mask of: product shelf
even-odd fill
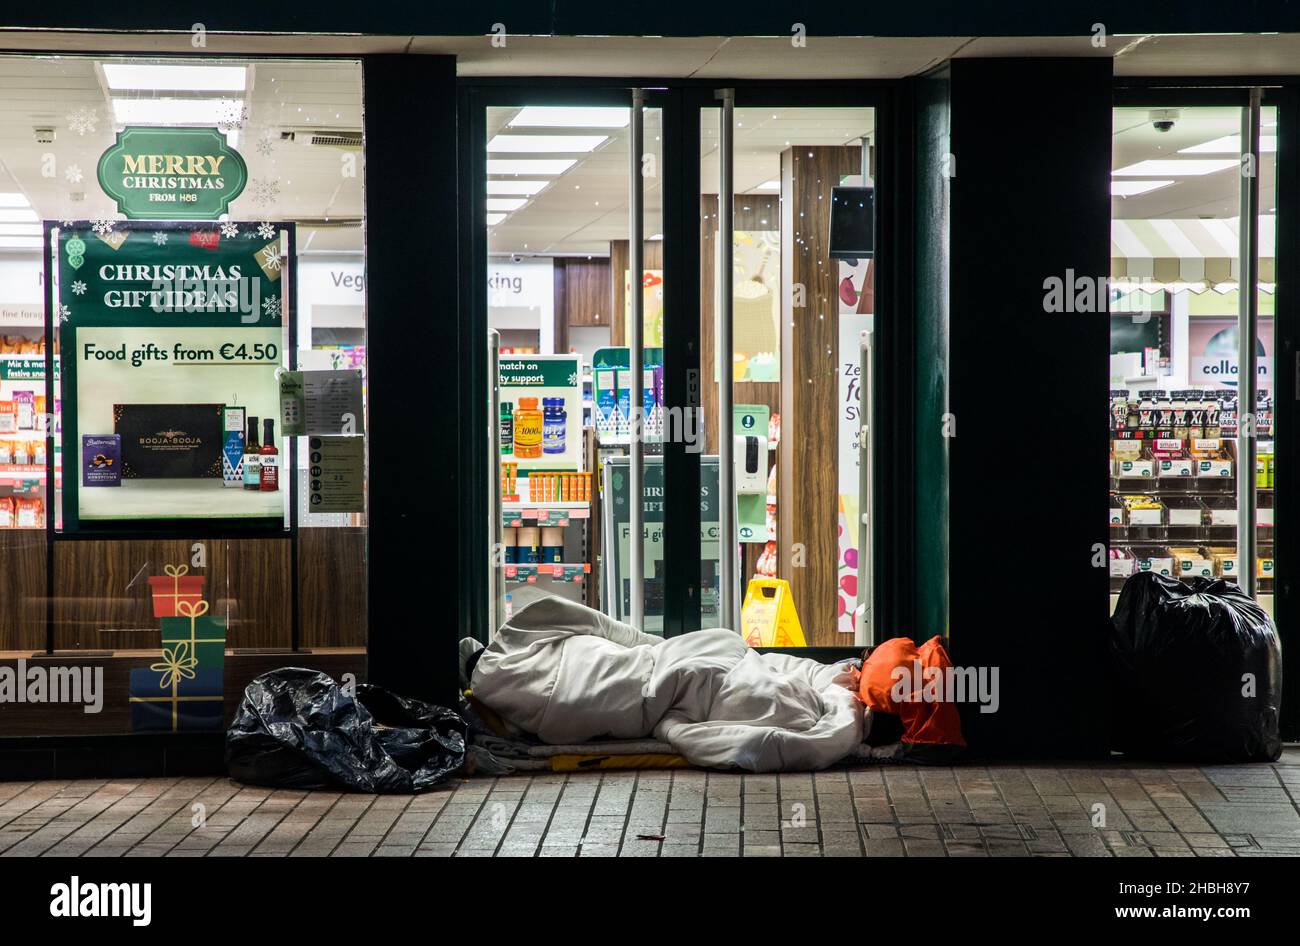
[[[502,566],[506,582],[535,583],[541,578],[548,578],[552,581],[574,583],[584,580],[585,576],[590,573],[591,567],[589,563],[513,563]]]
[[[538,503],[502,502],[502,525],[508,527],[517,527],[525,522],[557,526],[567,526],[572,519],[590,519],[590,504],[586,502],[574,502],[566,503],[558,502]]]

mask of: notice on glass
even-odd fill
[[[280,374],[282,430],[286,436],[316,435],[358,435],[364,433],[362,399],[362,373],[358,370],[338,370],[334,371],[287,371]]]
[[[308,442],[308,503],[312,513],[364,513],[364,438],[341,436],[311,436]]]

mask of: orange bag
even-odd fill
[[[926,701],[918,691],[926,671],[934,667],[941,672],[952,664],[937,635],[918,648],[910,638],[893,638],[876,647],[862,666],[858,694],[870,710],[898,715],[904,728],[902,742],[916,744],[965,746],[956,704],[946,699]],[[911,699],[895,700],[901,677],[911,694]]]

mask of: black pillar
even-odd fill
[[[1105,751],[1106,715],[1104,659],[1108,627],[1106,424],[1109,318],[1107,314],[1046,312],[1044,280],[1074,275],[1105,278],[1109,268],[1111,108],[1111,61],[1101,59],[955,59],[918,89],[917,236],[917,602],[918,636],[949,633],[955,664],[998,670],[1000,706],[994,714],[963,706],[963,722],[972,748],[991,755],[1086,756]]]
[[[461,344],[458,299],[457,115],[454,56],[379,55],[362,57],[364,78],[368,392],[369,408],[368,679],[402,694],[453,706],[457,690],[456,642],[463,632],[461,534],[468,484],[457,470],[462,452]]]

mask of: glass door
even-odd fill
[[[701,522],[702,625],[736,628],[755,646],[859,646],[873,641],[874,524],[872,475],[882,444],[873,442],[874,358],[877,336],[876,158],[878,137],[877,112],[861,95],[743,89],[717,91],[712,101],[699,101],[699,324],[703,427],[699,488],[710,520]]]
[[[471,99],[476,193],[476,310],[483,339],[482,360],[484,472],[489,498],[479,530],[489,575],[483,637],[540,595],[559,595],[658,633],[662,624],[662,502],[661,422],[663,361],[662,103],[651,92],[627,88],[479,89]],[[630,541],[637,530],[646,538],[640,546]]]

